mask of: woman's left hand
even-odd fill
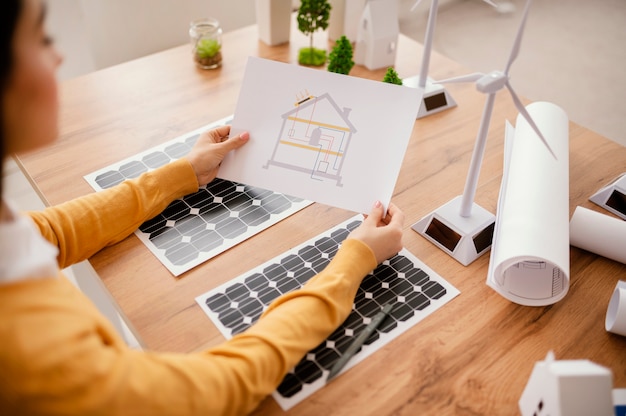
[[[233,137],[228,137],[230,130],[230,125],[225,125],[203,133],[200,136],[198,140],[190,152],[186,157],[191,164],[196,174],[199,186],[203,186],[212,181],[216,176],[220,165],[227,153],[244,145],[249,139],[249,133],[245,132]]]

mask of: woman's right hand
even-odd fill
[[[404,218],[404,213],[394,204],[390,202],[386,215],[383,207],[380,201],[376,201],[370,213],[359,227],[353,230],[348,237],[359,240],[366,244],[373,252],[376,258],[378,264],[398,253],[403,248],[402,241]]]

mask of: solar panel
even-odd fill
[[[311,204],[309,201],[235,182],[223,180],[218,178],[194,193],[174,201],[160,214],[142,224],[135,233],[146,246],[168,269],[171,273],[177,276],[230,248]],[[186,155],[191,149],[202,132],[231,122],[233,117],[228,117],[173,139],[163,144],[111,165],[85,176],[88,183],[97,191],[109,188],[129,179],[135,178],[143,173],[157,168]]]
[[[284,411],[298,403],[325,385],[325,381],[330,369],[372,318],[386,303],[394,303],[393,310],[381,325],[367,340],[364,346],[349,362],[343,372],[355,365],[419,322],[456,296],[460,292],[404,248],[399,254],[381,264],[364,278],[355,297],[352,311],[344,323],[323,342],[307,354],[285,377],[273,395]],[[198,304],[226,338],[230,338],[253,325],[272,301],[281,295],[297,289],[322,270],[329,263],[348,234],[361,223],[362,216],[358,215],[234,279],[196,298]]]

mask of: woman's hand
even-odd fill
[[[378,264],[398,253],[403,248],[402,241],[404,214],[395,204],[390,203],[386,216],[384,213],[384,209],[379,200],[374,205],[370,213],[364,220],[362,224],[351,232],[348,238],[358,239],[370,247],[374,253]]]
[[[200,136],[198,140],[190,152],[186,157],[191,164],[196,174],[199,185],[203,186],[212,181],[216,176],[220,165],[227,153],[244,145],[249,139],[249,133],[244,132],[239,135],[229,138],[230,128],[228,124],[203,133]]]

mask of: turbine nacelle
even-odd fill
[[[505,87],[509,79],[508,75],[503,72],[498,70],[493,71],[484,75],[476,81],[475,85],[477,90],[483,93],[488,94],[495,93]]]

